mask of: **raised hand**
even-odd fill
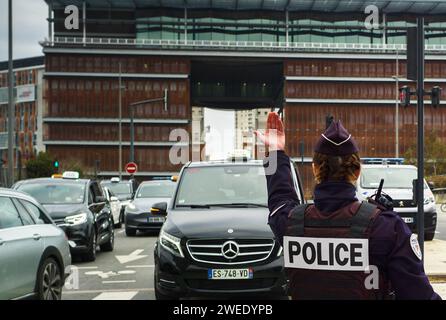
[[[256,130],[254,132],[259,139],[268,147],[270,152],[280,150],[284,150],[285,146],[285,138],[284,127],[282,122],[279,116],[276,112],[269,112],[267,120],[267,126],[266,130],[264,134]]]

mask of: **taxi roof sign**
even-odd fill
[[[63,173],[62,178],[67,179],[79,179],[79,172],[73,171],[67,171]]]
[[[64,175],[60,174],[56,173],[58,174],[52,174],[51,178],[56,179],[57,178],[58,179],[64,177],[62,176]]]
[[[119,183],[120,182],[120,178],[118,177],[112,177],[110,181],[113,183]]]

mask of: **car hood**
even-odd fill
[[[382,192],[388,195],[394,200],[412,200],[413,198],[413,191],[411,188],[403,189],[404,188],[397,189],[395,188],[391,189],[391,188],[387,189],[383,188]],[[368,190],[363,190],[362,196],[365,197],[363,198],[368,197],[372,195],[377,191],[375,190],[370,190],[366,189]],[[431,192],[427,189],[425,189],[424,194],[425,199],[426,197],[431,196]]]
[[[177,234],[179,236],[184,236],[188,238],[249,238],[273,238],[274,236],[268,224],[268,216],[269,212],[267,208],[212,208],[210,209],[174,210],[169,211],[168,217],[165,228],[166,232],[173,230],[175,234],[178,230],[181,234]],[[232,229],[232,233],[227,232]]]
[[[85,212],[88,210],[84,204],[44,204],[43,206],[48,212],[52,219],[61,219],[78,213]]]
[[[149,211],[151,208],[153,204],[160,202],[165,202],[169,203],[170,202],[170,198],[167,198],[161,197],[159,198],[137,198],[132,201],[132,202],[139,210],[144,211]]]

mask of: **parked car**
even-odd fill
[[[127,206],[125,210],[125,230],[127,236],[135,236],[138,230],[160,230],[165,220],[165,216],[160,214],[157,210],[151,210],[153,204],[160,202],[169,202],[173,194],[176,184],[176,183],[169,180],[156,180],[154,181],[148,181],[141,183],[136,192],[134,198]]]
[[[166,202],[154,204],[152,208],[167,216],[154,250],[155,271],[153,275],[156,299],[176,299],[184,297],[217,297],[224,296],[232,298],[239,296],[247,297],[256,295],[283,296],[287,295],[287,282],[284,272],[282,248],[267,223],[268,214],[266,181],[262,161],[248,160],[244,161],[219,161],[190,163],[184,166],[180,174],[176,190],[170,204]],[[299,199],[304,199],[297,172],[293,168],[291,177]]]
[[[384,179],[383,192],[389,195],[393,200],[393,205],[394,209],[415,233],[417,226],[416,222],[417,210],[417,205],[413,200],[413,180],[417,178],[417,166],[400,164],[402,159],[378,159],[364,159],[357,187],[358,199],[363,200],[374,194],[379,185],[381,179]],[[426,181],[424,181],[424,212],[425,240],[434,240],[437,222],[437,216],[435,198]]]
[[[27,193],[32,196],[43,205],[57,225],[65,231],[68,237],[72,255],[81,258],[85,261],[95,261],[97,246],[100,246],[101,251],[113,251],[114,247],[114,222],[109,203],[107,202],[102,189],[97,181],[89,179],[79,179],[79,173],[67,172],[63,174],[63,178],[42,178],[25,180],[17,182],[12,188]]]
[[[121,208],[122,206],[120,201],[118,197],[107,187],[103,187],[104,193],[106,200],[110,205],[111,210],[113,218],[115,228],[121,228],[122,226],[121,213]]]
[[[69,246],[65,233],[51,220],[46,211],[34,198],[20,192],[1,188],[0,193],[0,300],[35,297],[44,300],[57,300],[61,299],[63,285],[66,277],[65,270],[71,263],[71,258]]]
[[[137,183],[135,179],[129,180],[122,180],[118,177],[114,177],[109,180],[101,180],[101,186],[109,188],[118,198],[121,204],[121,208],[120,223],[124,222],[125,209],[132,199],[137,188]],[[117,220],[114,221],[117,222]]]

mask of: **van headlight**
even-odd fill
[[[434,203],[435,201],[434,197],[433,196],[429,196],[424,199],[424,204],[427,205],[431,203]]]
[[[182,251],[180,243],[181,239],[170,234],[165,232],[166,231],[161,230],[159,237],[159,239],[161,246],[173,254],[180,257],[184,258],[184,255]]]
[[[65,223],[71,225],[79,225],[83,224],[87,222],[88,218],[86,213],[82,213],[80,214],[69,216],[67,216],[64,220]]]

